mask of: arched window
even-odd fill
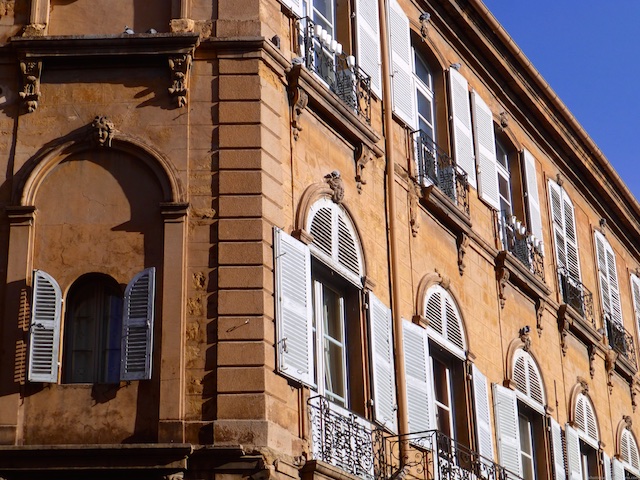
[[[582,392],[576,395],[575,400],[575,409],[573,413],[573,425],[567,424],[565,430],[566,455],[568,468],[571,478],[592,478],[597,476],[598,466],[599,435],[594,408],[590,399],[586,393]],[[603,463],[607,464],[610,458],[603,456]]]

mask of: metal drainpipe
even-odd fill
[[[391,301],[394,335],[394,355],[396,378],[398,413],[398,433],[403,436],[409,433],[406,391],[406,378],[405,373],[402,323],[400,307],[399,280],[398,267],[396,221],[396,187],[394,166],[393,123],[391,104],[389,38],[387,33],[386,0],[378,0],[380,29],[382,88],[383,124],[385,140],[387,195],[388,214],[389,266],[391,289]],[[408,442],[400,441],[400,469],[404,468],[407,452]]]

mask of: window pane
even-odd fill
[[[415,54],[415,73],[418,78],[430,89],[432,88],[431,73],[426,63],[416,50],[414,50]]]

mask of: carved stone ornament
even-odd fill
[[[37,108],[40,95],[40,80],[42,69],[42,62],[38,60],[24,60],[20,62],[20,66],[22,75],[22,90],[18,94],[25,104],[28,113],[34,112]]]
[[[325,176],[324,179],[331,189],[333,193],[331,198],[333,202],[337,204],[341,204],[344,198],[344,184],[339,171],[335,170]]]
[[[363,143],[360,143],[357,147],[355,151],[356,173],[355,179],[357,188],[359,193],[361,193],[363,185],[366,185],[366,182],[363,177],[363,172],[364,168],[372,159],[374,155],[373,151],[367,146]]]
[[[409,197],[410,217],[410,223],[412,235],[414,238],[417,237],[418,231],[420,226],[418,221],[419,215],[419,203],[420,187],[414,182],[410,181],[409,186],[408,193]]]
[[[561,174],[559,172],[556,176],[556,180],[559,187],[562,187],[564,182],[564,180]]]
[[[509,124],[509,119],[507,113],[504,111],[503,110],[500,114],[500,124],[502,128],[503,129],[507,128]]]
[[[464,259],[467,249],[469,242],[469,238],[467,234],[463,232],[457,236],[456,242],[457,248],[458,253],[457,258],[458,267],[460,276],[462,276],[466,267]]]
[[[92,137],[97,145],[100,147],[111,147],[111,145],[115,130],[114,124],[105,116],[96,116],[91,124],[92,130]]]
[[[560,336],[560,340],[562,352],[563,356],[566,356],[567,351],[568,347],[566,340],[570,328],[570,324],[569,319],[567,315],[558,315],[558,325]]]
[[[626,415],[622,417],[625,424],[625,428],[628,430],[631,430],[632,426],[632,420],[631,416]]]
[[[300,121],[301,116],[308,104],[308,95],[305,91],[298,87],[293,89],[291,96],[292,113],[291,122],[292,131],[294,140],[298,140],[300,132],[302,131],[302,127]]]
[[[612,379],[613,373],[618,355],[613,349],[607,351],[605,359],[605,367],[607,374],[607,384],[609,388],[609,393],[611,394],[613,390],[613,384]]]
[[[163,480],[183,480],[184,478],[184,472],[176,472],[174,473],[168,474],[163,476]]]
[[[505,289],[510,275],[508,270],[504,267],[499,267],[496,272],[498,283],[499,293],[499,297],[500,305],[503,310],[506,302],[506,298]]]
[[[543,329],[542,321],[543,315],[545,309],[546,301],[544,298],[538,298],[535,305],[536,307],[536,326],[539,338],[541,337]]]
[[[596,352],[597,350],[595,345],[589,345],[588,349],[589,363],[589,369],[590,375],[592,379],[595,377],[595,362]]]
[[[637,397],[638,391],[640,388],[640,384],[637,378],[634,378],[631,383],[630,386],[630,390],[632,407],[632,411],[635,413],[637,406]]]
[[[178,107],[184,107],[187,103],[187,98],[189,77],[192,61],[192,55],[189,53],[169,57],[168,61],[171,72],[172,85],[168,90],[169,94],[174,98]]]
[[[589,387],[587,382],[586,379],[583,378],[579,376],[577,377],[577,381],[580,386],[580,392],[583,394],[588,394],[589,390]]]
[[[529,352],[531,348],[531,343],[532,343],[530,335],[530,329],[527,325],[526,327],[521,328],[519,332],[520,339],[523,345],[522,349],[526,352]]]

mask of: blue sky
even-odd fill
[[[518,45],[603,152],[636,198],[640,199],[640,87],[640,0],[538,0],[534,2],[523,0],[482,0]]]

